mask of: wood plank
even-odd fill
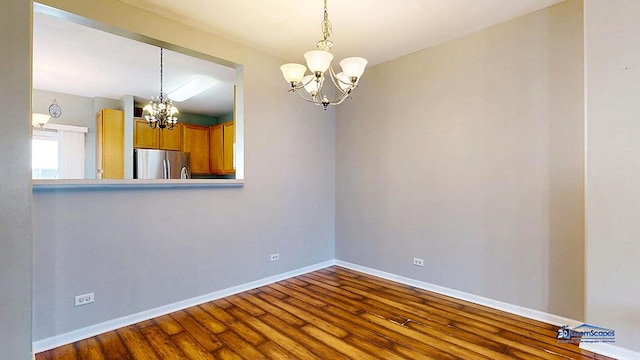
[[[270,341],[268,341],[257,347],[263,353],[270,359],[283,359],[296,360],[301,359],[296,357],[292,354],[288,352],[278,345]]]
[[[232,350],[226,347],[221,348],[217,353],[216,351],[216,357],[217,359],[226,360],[246,360],[241,357],[241,356],[237,354]]]
[[[233,306],[238,307],[242,309],[247,312],[253,316],[259,316],[265,314],[265,311],[237,295],[233,295],[226,298]]]
[[[209,332],[185,311],[178,311],[169,315],[178,322],[186,331],[190,333],[193,338],[208,351],[213,351],[223,347],[223,345],[216,336]]]
[[[264,286],[257,289],[261,292],[267,293],[272,296],[281,299],[283,299],[288,297],[288,295],[284,293],[272,288],[268,286]]]
[[[37,354],[36,355],[36,360],[52,360],[51,353],[53,352],[49,350],[41,352]]]
[[[345,357],[353,359],[379,359],[379,357],[369,354],[334,336],[328,333],[323,331],[312,325],[306,325],[301,328],[301,330],[310,336],[319,340],[334,349],[342,353]]]
[[[301,318],[294,315],[293,313],[274,305],[279,302],[281,303],[280,299],[273,297],[267,294],[264,294],[269,298],[268,302],[261,299],[255,296],[261,294],[259,293],[257,294],[246,294],[244,295],[240,294],[239,296],[262,309],[266,312],[276,315],[284,321],[293,326],[301,326],[305,323]]]
[[[124,344],[132,356],[133,359],[138,360],[143,360],[147,359],[151,360],[155,360],[159,359],[153,348],[135,326],[129,326],[117,330],[118,333]]]
[[[148,320],[140,322],[135,324],[139,329],[150,326],[155,325],[155,322],[151,319],[152,320]]]
[[[175,335],[171,336],[171,338],[178,348],[185,354],[186,358],[193,360],[215,360],[214,356],[203,347],[187,332],[182,332]]]
[[[232,304],[228,303],[229,306],[225,307],[224,308],[214,304],[213,302],[204,303],[199,305],[199,307],[209,314],[222,323],[228,326],[238,320],[233,317],[224,310],[234,306]]]
[[[256,346],[264,342],[265,342],[265,338],[260,334],[256,332],[243,322],[239,321],[230,325],[230,328],[238,335],[246,341],[254,346]],[[236,318],[240,320],[253,318],[254,317],[239,308],[234,307],[226,310]]]
[[[265,323],[258,318],[253,317],[247,319],[247,324],[260,333],[272,342],[276,343],[285,348],[289,352],[294,355],[296,359],[315,359],[316,357],[303,346],[269,325]]]
[[[117,360],[122,359],[129,359],[133,356],[129,352],[116,331],[112,331],[102,334],[101,334],[96,337],[101,346],[104,355],[111,359]]]
[[[269,313],[274,314],[291,325],[296,326],[301,326],[305,324],[305,322],[315,326],[338,337],[343,337],[348,336],[349,332],[329,322],[324,320],[301,308],[293,306],[281,300],[269,296],[271,295],[264,294],[264,298],[273,304],[276,309],[280,309],[283,311],[269,311]],[[292,323],[286,320],[291,316],[292,316],[299,321]],[[266,304],[264,301],[260,300],[261,302]]]
[[[314,338],[300,331],[300,328],[292,327],[285,323],[274,315],[267,314],[260,318],[270,326],[277,329],[282,332],[297,343],[303,346],[316,355],[316,358],[325,359],[339,359],[344,358],[342,354],[331,348],[326,346],[321,342]]]
[[[286,287],[278,283],[268,285],[268,286],[282,292],[283,291],[287,291],[285,292],[289,295],[297,298],[308,303],[313,306],[320,307],[326,306],[326,303],[315,298],[310,297],[304,294],[305,293],[298,290],[299,289],[306,289],[295,285],[289,286],[291,287]]]
[[[59,359],[62,360],[78,360],[77,352],[75,347],[74,344],[67,344],[69,345],[64,345],[60,347],[53,349],[51,353],[51,357],[57,360]]]
[[[165,315],[159,317],[155,319],[155,323],[168,335],[174,335],[184,331],[183,327],[169,315]]]
[[[259,360],[266,359],[268,358],[254,347],[244,340],[234,332],[230,331],[226,331],[218,335],[220,339],[225,345],[236,353],[242,358],[246,359]]]
[[[215,334],[217,334],[225,331],[229,328],[198,306],[194,306],[185,310],[191,316],[204,327],[209,331]]]
[[[104,360],[105,358],[100,344],[96,337],[85,339],[80,341],[75,344],[78,355],[81,360]]]
[[[169,336],[164,333],[158,326],[153,325],[142,328],[140,331],[155,350],[160,359],[180,359],[185,357],[184,353],[175,345]]]

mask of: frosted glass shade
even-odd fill
[[[49,114],[36,113],[32,113],[32,125],[35,127],[42,127],[49,122],[50,118],[51,118]]]
[[[287,82],[296,84],[302,80],[307,69],[304,65],[300,64],[293,63],[289,63],[281,66],[280,68],[282,72],[284,77]]]
[[[345,91],[352,85],[351,81],[344,72],[341,72],[335,75],[338,80],[337,83],[343,91]],[[356,83],[357,85],[357,80]]]
[[[319,72],[324,73],[328,69],[333,58],[332,54],[326,51],[318,50],[313,50],[305,53],[304,56],[306,60],[309,70],[314,73]]]
[[[344,73],[347,77],[353,77],[360,78],[364,72],[366,66],[368,62],[366,59],[359,57],[349,57],[351,58],[346,58],[340,61],[340,65]]]
[[[318,90],[318,83],[315,79],[315,75],[307,75],[302,79],[302,83],[307,85],[304,86],[304,87],[306,91],[313,95],[317,94]]]

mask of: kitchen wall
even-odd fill
[[[18,0],[9,0],[2,4],[2,21],[0,21],[0,34],[11,34],[11,40],[1,42],[0,47],[0,106],[3,110],[3,115],[0,119],[0,152],[3,156],[0,178],[0,288],[0,349],[0,359],[29,359],[31,354],[32,328],[31,306],[32,292],[32,247],[31,224],[31,144],[30,140],[31,116],[31,2]]]
[[[92,98],[36,89],[33,89],[33,112],[48,114],[48,110],[54,98],[63,111],[59,118],[51,118],[50,123],[68,125],[87,127],[88,131],[85,135],[85,178],[90,179],[95,177],[95,132],[96,124],[94,108],[94,98]]]
[[[616,345],[640,351],[640,284],[640,227],[637,222],[640,211],[640,141],[640,123],[638,117],[640,113],[640,50],[638,46],[640,3],[635,0],[585,0],[586,85],[587,140],[586,207],[587,230],[586,235],[586,257],[587,271],[586,318],[589,323],[611,328],[616,331]]]
[[[336,223],[336,258],[481,296],[577,319],[584,319],[584,291],[583,106],[583,22],[582,1],[568,1],[453,41],[369,68],[352,98],[339,107],[336,116]],[[424,258],[424,268],[412,265],[412,257]]]
[[[242,64],[243,87],[239,88],[239,97],[244,99],[238,113],[244,120],[244,165],[246,182],[243,188],[217,188],[37,191],[33,193],[34,270],[34,339],[39,340],[91,325],[332,259],[334,252],[334,112],[318,109],[290,94],[278,68],[284,61],[116,1],[48,0],[44,3],[120,28]],[[95,304],[73,308],[73,296],[95,291]],[[269,262],[269,254],[280,252],[280,262]],[[13,80],[21,84],[23,78]]]

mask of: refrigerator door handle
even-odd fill
[[[167,179],[168,178],[167,175],[167,161],[165,160],[163,160],[163,179]]]
[[[165,179],[170,179],[171,177],[171,162],[169,160],[165,160],[167,168],[167,171]]]

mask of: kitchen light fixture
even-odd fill
[[[179,102],[186,100],[203,92],[209,89],[215,85],[216,80],[208,77],[197,76],[192,79],[172,92],[167,95],[171,100]]]
[[[32,113],[32,126],[42,128],[48,123],[51,118],[52,117],[48,114],[36,113]]]
[[[328,18],[327,1],[324,0],[324,19],[321,24],[323,37],[317,44],[317,50],[308,51],[304,55],[307,63],[307,67],[301,64],[290,63],[282,65],[280,68],[286,81],[290,83],[291,87],[290,92],[296,92],[305,100],[321,106],[326,110],[328,106],[341,104],[357,86],[367,64],[367,60],[360,57],[348,57],[339,62],[343,72],[336,74],[331,66],[333,56],[330,51],[334,43],[329,40],[332,30],[332,25]],[[326,78],[325,73],[327,69],[335,90],[335,96],[331,101],[322,89]],[[304,88],[311,96],[307,98],[300,90]],[[312,74],[304,76],[308,67]]]
[[[158,128],[162,129],[166,128],[172,130],[177,121],[176,113],[178,115],[178,109],[173,104],[172,100],[167,97],[163,94],[163,50],[161,47],[160,52],[160,94],[158,97],[154,97],[147,105],[143,107],[143,114],[149,126],[154,129]]]

